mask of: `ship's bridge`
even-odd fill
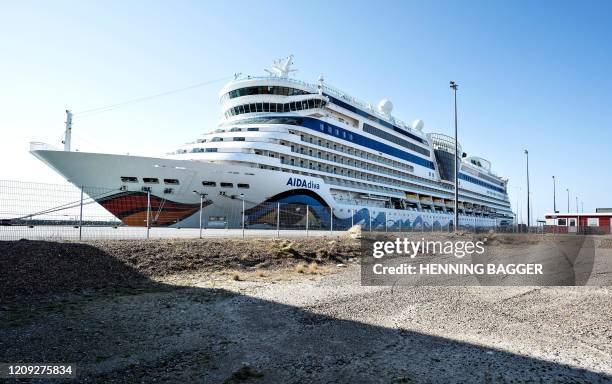
[[[455,162],[454,158],[455,150],[455,139],[452,137],[447,135],[436,133],[430,133],[428,136],[433,148],[436,161],[441,178],[446,181],[454,182],[454,166]],[[463,154],[461,144],[457,143],[458,154]],[[458,159],[459,163],[461,162],[460,156]]]

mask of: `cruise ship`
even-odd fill
[[[407,124],[392,115],[392,102],[384,99],[375,107],[327,84],[321,75],[313,84],[292,78],[293,55],[274,63],[265,76],[236,75],[219,93],[222,118],[217,128],[167,154],[151,157],[70,151],[71,115],[68,116],[65,150],[54,149],[40,143],[32,143],[30,152],[78,187],[84,187],[89,195],[126,225],[141,226],[199,227],[202,214],[205,226],[224,225],[238,228],[244,220],[249,227],[264,227],[272,223],[282,207],[309,206],[309,219],[322,227],[346,228],[358,223],[367,229],[394,228],[443,228],[454,224],[454,155],[459,161],[459,225],[485,227],[512,225],[514,218],[507,192],[507,180],[493,173],[490,162],[480,157],[466,155],[459,144],[456,155],[454,138],[438,133],[426,133],[421,119]],[[104,189],[104,193],[89,192]]]

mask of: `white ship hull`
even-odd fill
[[[152,211],[151,226],[198,227],[200,216],[200,194],[205,194],[203,213],[204,225],[240,227],[243,197],[248,224],[258,225],[258,215],[274,213],[276,205],[296,204],[310,207],[312,214],[317,215],[318,225],[330,226],[328,205],[333,209],[332,225],[336,228],[348,228],[352,224],[361,224],[366,228],[379,229],[383,228],[398,229],[444,228],[453,222],[452,213],[418,211],[377,207],[368,207],[338,203],[333,198],[328,184],[320,178],[243,166],[233,166],[197,161],[147,157],[48,150],[32,150],[33,154],[54,169],[77,187],[83,187],[88,194],[127,225],[146,225],[146,213],[149,203]],[[161,180],[159,184],[147,185],[150,190],[150,204],[142,191],[142,183],[123,183],[120,178],[127,175],[140,175]],[[500,219],[460,215],[460,226],[492,227],[500,224]],[[163,183],[163,179],[178,179],[179,185],[172,185],[172,194],[163,193],[168,186]],[[202,185],[203,180],[216,182],[216,187],[206,187]],[[238,184],[249,185],[248,189],[237,189]],[[221,187],[221,183],[231,183],[232,187],[227,188]]]

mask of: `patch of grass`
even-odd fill
[[[308,273],[312,274],[316,274],[318,271],[318,264],[315,262],[313,262],[309,264],[308,269]]]
[[[262,278],[260,277],[265,277],[266,275],[263,270],[257,270],[255,273],[256,276]]]
[[[303,263],[299,263],[294,267],[294,271],[298,273],[305,273],[306,268],[304,264]]]
[[[232,276],[232,280],[237,281],[241,281],[242,279],[239,273],[237,272],[233,272]]]

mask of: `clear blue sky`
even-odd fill
[[[452,96],[447,83],[452,79],[460,83],[459,112],[460,141],[466,153],[490,159],[497,174],[508,176],[513,205],[519,200],[525,218],[525,147],[530,151],[532,198],[538,218],[552,209],[552,174],[558,177],[558,205],[567,210],[566,188],[570,188],[572,212],[577,194],[587,210],[612,206],[610,167],[612,163],[612,76],[612,43],[612,2],[524,1],[423,1],[371,2],[198,1],[194,2],[114,1],[1,1],[0,6],[0,129],[0,178],[61,183],[62,179],[28,153],[28,142],[35,139],[59,145],[63,132],[64,110],[67,106],[76,112],[223,77],[236,73],[261,74],[273,59],[294,53],[299,78],[312,82],[322,73],[328,82],[360,98],[376,103],[384,97],[393,101],[395,115],[403,120],[424,119],[426,132],[452,133]],[[82,150],[157,155],[214,128],[221,116],[217,99],[222,82],[87,117],[74,116],[75,145]]]

